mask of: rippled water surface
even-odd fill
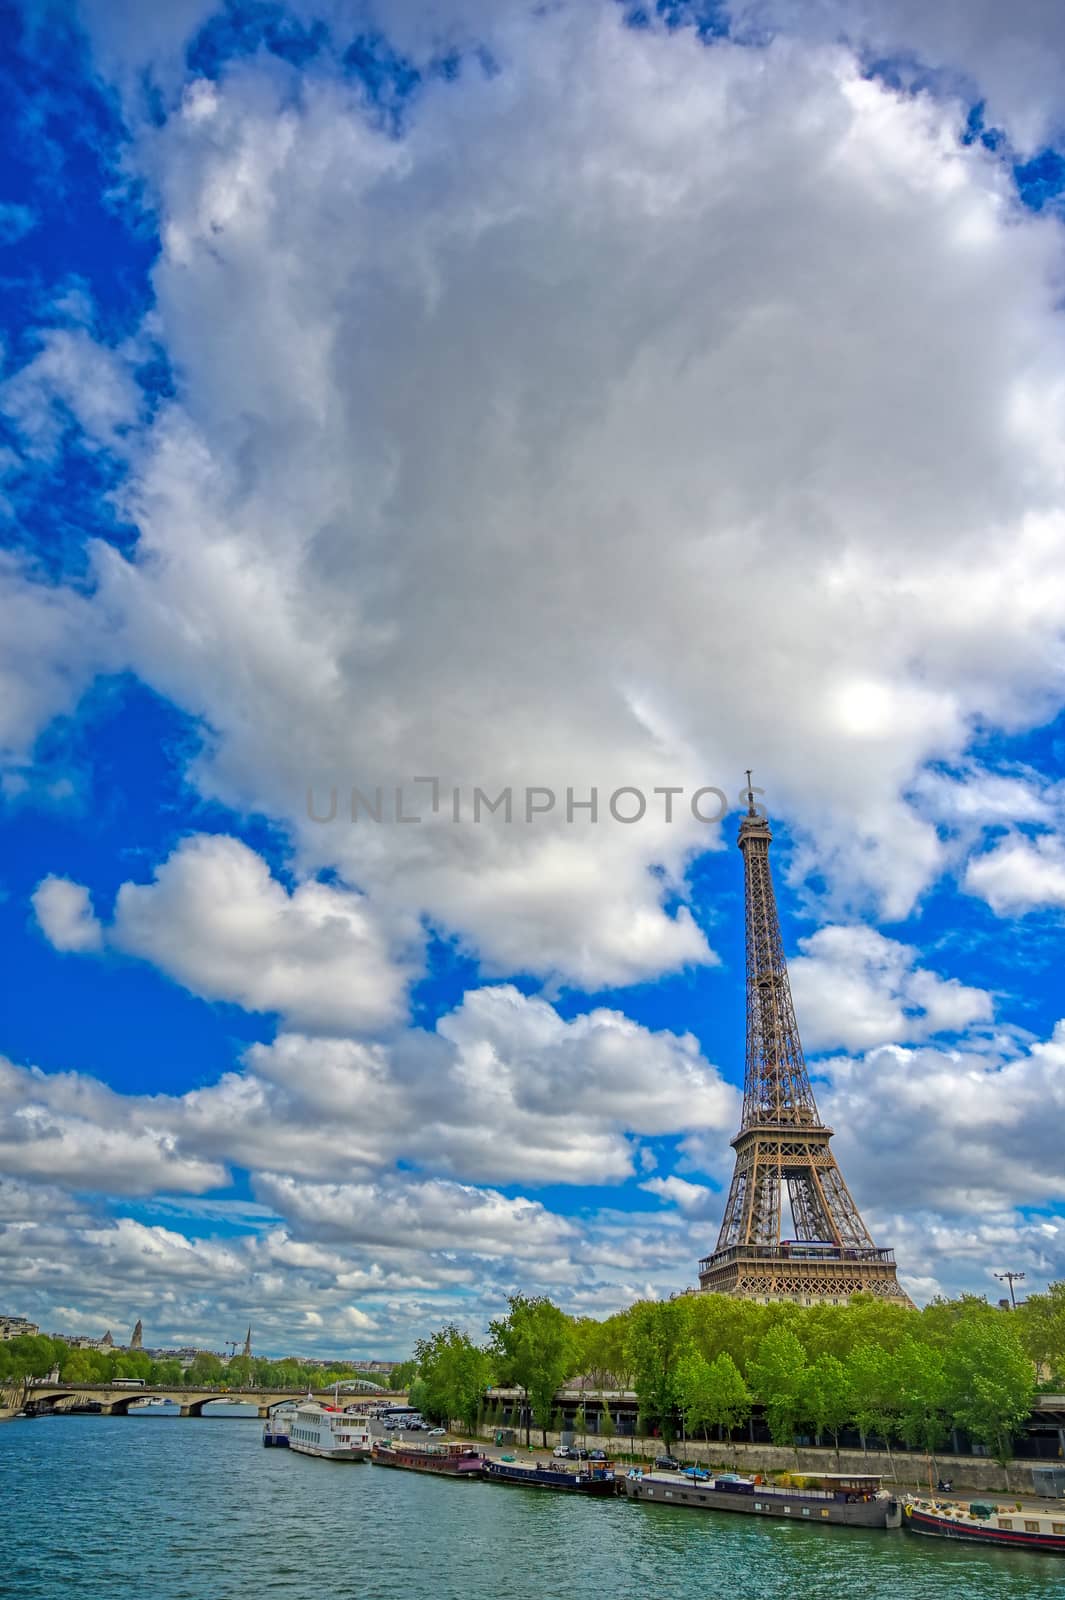
[[[1065,1559],[971,1550],[909,1535],[784,1525],[617,1501],[579,1502],[542,1491],[439,1480],[369,1466],[336,1464],[262,1448],[258,1421],[219,1416],[196,1420],[149,1414],[131,1418],[61,1417],[0,1423],[0,1594],[26,1600],[389,1600],[421,1591],[437,1600],[568,1600],[601,1595],[616,1600],[866,1600],[873,1596],[893,1600],[1065,1600]]]

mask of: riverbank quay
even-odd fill
[[[652,1436],[640,1430],[640,1406],[635,1390],[599,1388],[584,1379],[561,1386],[553,1397],[551,1415],[564,1443],[573,1437],[593,1448],[645,1455],[662,1451],[661,1429]],[[779,1468],[796,1467],[795,1448],[802,1452],[804,1468],[826,1470],[827,1455],[835,1456],[836,1441],[829,1436],[798,1436],[797,1446],[773,1444],[763,1406],[755,1399],[749,1418],[734,1431],[732,1439],[694,1437],[685,1446],[681,1415],[674,1416],[672,1452],[691,1462],[710,1451],[713,1460],[724,1460],[721,1452],[734,1451],[736,1464],[745,1470],[763,1459]],[[1034,1396],[1028,1417],[1013,1435],[1013,1460],[1022,1473],[1034,1467],[1065,1464],[1065,1393],[1039,1392]],[[911,1449],[893,1435],[885,1442],[878,1433],[863,1436],[855,1426],[845,1426],[839,1434],[840,1470],[874,1470],[890,1478],[897,1472],[900,1482],[926,1482],[923,1450]],[[1030,1476],[1013,1482],[1013,1461],[1004,1474],[983,1446],[959,1427],[947,1429],[942,1454],[935,1457],[953,1470],[943,1474],[982,1490],[1004,1492],[1013,1487],[1033,1488]],[[523,1438],[529,1410],[520,1389],[495,1385],[486,1392],[487,1415],[482,1425],[487,1436],[502,1424]]]
[[[749,1476],[774,1476],[788,1473],[816,1476],[836,1473],[873,1474],[882,1478],[885,1488],[918,1493],[929,1490],[929,1460],[924,1455],[880,1451],[842,1450],[817,1446],[782,1447],[759,1443],[692,1440],[674,1441],[669,1453],[686,1465],[699,1465]],[[1048,1464],[1045,1459],[1017,1459],[1005,1467],[987,1457],[936,1453],[932,1477],[950,1479],[959,1495],[993,1494],[1060,1505],[1064,1502],[1044,1500],[1037,1492],[1033,1471]],[[589,1449],[601,1449],[625,1471],[630,1465],[649,1467],[665,1448],[660,1439],[577,1435],[548,1431],[546,1447],[541,1442],[541,1430],[534,1428],[530,1453],[548,1457],[556,1444],[573,1442]],[[482,1448],[490,1448],[496,1429],[461,1434],[461,1439]],[[526,1452],[523,1443],[500,1447]]]

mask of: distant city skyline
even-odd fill
[[[440,0],[185,0],[171,7],[79,0],[59,9],[16,4],[0,21],[3,129],[0,642],[0,1278],[10,1310],[46,1328],[144,1329],[152,1347],[206,1347],[253,1324],[256,1348],[403,1359],[420,1336],[453,1320],[478,1340],[517,1290],[591,1317],[691,1286],[719,1234],[741,1119],[745,1026],[742,862],[734,844],[747,768],[769,809],[783,942],[815,1101],[869,1237],[893,1246],[906,1295],[1000,1294],[1010,1272],[1032,1293],[1065,1276],[1065,1014],[1059,980],[1065,900],[1065,514],[1059,416],[1065,387],[1063,30],[1054,16],[839,0],[669,0],[635,9],[609,0]],[[350,821],[353,785],[383,811]]]
[[[99,1335],[85,1332],[42,1328],[28,1319],[17,1315],[0,1313],[0,1341],[12,1338],[43,1334],[47,1337],[61,1340],[73,1348],[86,1348],[131,1352],[142,1350],[148,1356],[192,1356],[201,1352],[216,1355],[226,1361],[238,1358],[234,1347],[241,1341],[221,1340],[221,1347],[192,1345],[176,1346],[144,1344],[137,1339],[143,1325],[139,1318],[127,1343],[114,1338],[109,1328]],[[342,1356],[337,1354],[331,1358],[312,1358],[273,1354],[248,1349],[250,1331],[238,1359],[257,1359],[270,1362],[300,1359],[312,1365],[357,1364],[361,1371],[388,1373],[402,1363],[391,1359]]]

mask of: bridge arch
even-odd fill
[[[239,1392],[212,1394],[188,1403],[183,1409],[183,1414],[196,1417],[210,1416],[212,1408],[224,1406],[239,1406],[258,1416],[264,1408],[258,1397]]]
[[[165,1400],[180,1407],[182,1403],[178,1396],[165,1391],[144,1388],[121,1395],[113,1395],[109,1401],[109,1414],[126,1416],[134,1403],[146,1400]]]
[[[37,1396],[31,1390],[26,1396],[25,1404],[37,1413],[48,1411],[54,1411],[60,1401],[74,1400],[84,1398],[75,1390],[64,1391],[58,1390],[45,1395]]]

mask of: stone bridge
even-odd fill
[[[68,1408],[68,1404],[98,1403],[104,1415],[126,1415],[134,1402],[150,1399],[168,1400],[179,1406],[182,1417],[203,1415],[205,1407],[215,1402],[256,1406],[260,1418],[265,1418],[272,1407],[284,1401],[304,1398],[307,1390],[250,1388],[232,1389],[198,1387],[168,1384],[136,1386],[121,1383],[107,1384],[34,1382],[25,1391],[24,1405],[39,1412]],[[360,1391],[341,1390],[341,1399],[349,1404],[358,1398],[371,1399],[374,1392],[368,1389]],[[315,1398],[327,1402],[332,1399],[334,1391],[330,1389],[317,1392]],[[406,1396],[389,1395],[388,1399],[403,1405]]]

